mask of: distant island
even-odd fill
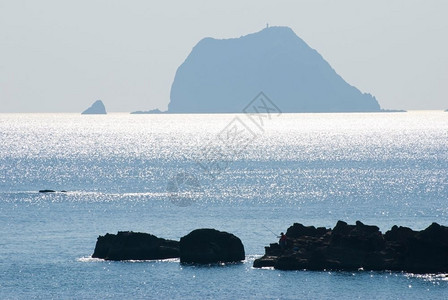
[[[167,112],[163,112],[158,109],[152,109],[154,110],[142,111],[136,111],[129,113],[132,114],[163,114]]]
[[[107,114],[105,107],[102,101],[101,100],[97,100],[87,109],[80,114]]]
[[[406,110],[396,109],[382,109],[379,111],[384,112],[407,112]]]
[[[168,113],[239,113],[261,91],[279,107],[282,112],[381,112],[380,106],[374,96],[362,92],[342,79],[317,51],[311,48],[288,27],[268,27],[258,32],[237,38],[225,39],[204,38],[196,45],[183,63],[177,70],[171,89]]]

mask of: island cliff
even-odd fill
[[[220,40],[211,38],[204,38],[195,47],[177,71],[171,89],[170,102],[168,108],[168,113],[239,113],[259,92],[263,92],[284,112],[375,112],[381,110],[376,98],[369,94],[361,93],[358,89],[344,81],[316,50],[311,48],[288,27],[269,27],[258,32],[237,38]]]

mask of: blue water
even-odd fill
[[[132,298],[233,299],[237,298],[296,299],[360,298],[365,299],[446,299],[448,294],[448,277],[443,274],[420,275],[384,272],[321,272],[299,271],[289,272],[252,268],[253,260],[264,253],[264,247],[277,239],[265,226],[276,232],[285,231],[294,221],[309,225],[333,227],[339,218],[353,224],[356,220],[378,225],[384,232],[395,224],[422,229],[434,221],[448,226],[448,113],[428,112],[358,114],[284,114],[267,119],[260,128],[244,115],[217,114],[211,115],[145,115],[111,114],[104,116],[83,116],[76,114],[0,114],[0,299],[57,298]],[[246,261],[240,264],[208,266],[183,266],[176,260],[137,262],[107,262],[90,258],[98,235],[124,230],[143,231],[167,238],[177,239],[202,226],[231,232],[241,238],[246,250]],[[236,116],[245,127],[250,139],[230,139],[227,130]],[[68,193],[41,194],[36,191],[45,188],[68,191]],[[193,183],[176,180],[180,175],[196,179]],[[175,190],[169,185],[174,181],[179,184]]]

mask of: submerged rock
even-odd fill
[[[119,231],[116,235],[107,233],[105,236],[99,236],[92,257],[101,259],[118,261],[121,260],[148,260],[174,258],[179,258],[179,242],[177,241],[163,239],[147,233],[134,232],[130,231]]]
[[[383,235],[377,226],[366,225],[359,221],[354,225],[349,225],[345,222],[339,221],[333,229],[307,227],[296,223],[287,230],[288,241],[286,246],[283,250],[276,242],[265,248],[265,254],[262,258],[255,260],[254,267],[272,267],[283,270],[298,270],[302,269],[317,270],[325,270],[329,269],[340,270],[382,270],[403,271],[417,273],[429,273],[448,272],[448,227],[434,223],[424,230],[415,232],[411,228],[394,226]]]
[[[195,263],[206,264],[222,262],[238,262],[245,259],[245,252],[244,247],[240,239],[231,233],[223,232],[213,229],[196,229],[180,239],[180,259],[182,263]]]
[[[82,114],[107,114],[105,107],[102,101],[100,100],[96,100],[89,108],[82,112]]]

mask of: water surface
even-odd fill
[[[285,231],[294,221],[309,225],[333,227],[338,219],[353,223],[357,220],[378,225],[384,232],[395,224],[422,230],[434,221],[448,226],[448,113],[430,111],[405,113],[285,114],[267,119],[260,128],[244,115],[219,114],[205,115],[145,115],[111,114],[104,116],[82,116],[78,114],[0,114],[0,286],[0,298],[192,298],[276,298],[289,299],[368,298],[375,299],[418,298],[445,299],[448,292],[448,282],[443,275],[420,276],[409,274],[381,272],[327,272],[259,270],[251,268],[254,258],[264,253],[264,247],[277,239],[266,227],[275,232]],[[107,262],[89,259],[98,235],[121,230],[143,231],[167,238],[177,239],[200,226],[229,231],[240,237],[245,245],[247,257],[245,263],[220,266],[182,266],[176,260],[144,262]],[[235,116],[248,131],[242,134],[252,139],[235,139],[228,135],[229,124],[235,124]],[[197,179],[197,184],[183,183],[175,194],[169,184],[180,175]],[[45,188],[68,191],[67,193],[43,194],[36,192]]]

